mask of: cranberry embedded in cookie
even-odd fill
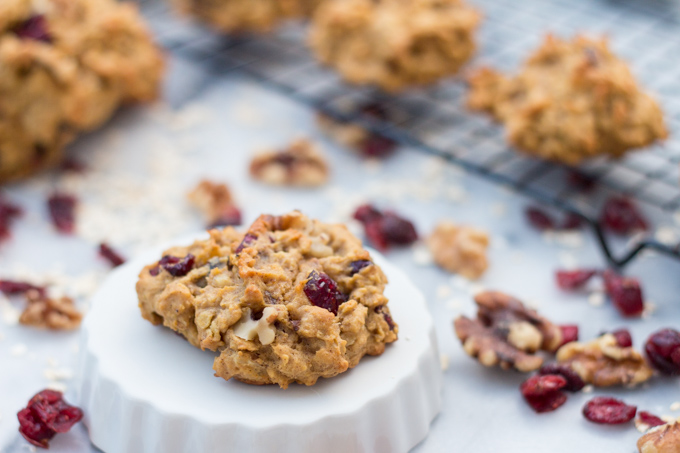
[[[277,384],[283,388],[293,383],[312,385],[321,377],[332,377],[357,365],[364,355],[380,355],[388,344],[397,340],[398,327],[391,315],[384,292],[386,277],[357,239],[344,226],[327,224],[310,219],[296,211],[282,216],[263,215],[243,234],[230,227],[211,230],[209,239],[196,242],[188,247],[176,247],[166,251],[160,261],[145,267],[140,273],[137,289],[142,316],[154,324],[162,324],[181,334],[194,346],[220,352],[213,365],[216,375],[228,380],[233,378],[251,384]]]

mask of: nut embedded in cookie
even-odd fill
[[[256,180],[273,185],[305,187],[316,187],[326,183],[329,175],[329,168],[323,155],[307,140],[297,140],[283,150],[262,153],[254,157],[250,165],[250,174]]]
[[[458,72],[461,66],[467,62],[476,49],[474,34],[480,21],[480,15],[461,0],[388,0],[377,2],[370,0],[330,0],[322,3],[313,17],[309,40],[313,52],[321,62],[338,70],[344,79],[354,84],[373,84],[391,92],[396,92],[412,86],[426,85]]]
[[[450,222],[440,222],[429,237],[427,242],[435,262],[444,269],[452,273],[457,273],[469,279],[477,279],[486,271],[488,264],[486,253],[489,243],[489,238],[486,233],[472,227],[456,225]]]
[[[600,387],[623,385],[635,385],[646,381],[653,376],[653,372],[641,354],[631,347],[621,347],[618,343],[616,337],[611,334],[606,334],[588,343],[571,342],[561,347],[557,353],[558,362],[568,365],[587,383]]]
[[[641,90],[626,64],[611,52],[605,39],[597,40],[579,36],[569,41],[548,35],[542,45],[526,62],[517,76],[506,76],[487,68],[480,69],[471,76],[468,106],[474,110],[486,111],[505,124],[509,142],[521,151],[546,159],[574,165],[585,159],[603,155],[619,157],[629,150],[646,146],[667,136],[663,115],[658,103],[649,95]]]
[[[283,388],[294,382],[312,386],[320,377],[332,377],[357,365],[364,355],[381,355],[387,344],[397,340],[398,328],[391,315],[384,292],[386,277],[357,239],[344,226],[328,224],[309,219],[297,211],[281,216],[263,215],[243,234],[230,227],[211,230],[209,239],[196,242],[189,247],[176,247],[165,252],[163,259],[144,268],[140,274],[137,289],[142,316],[154,324],[162,324],[181,334],[194,346],[219,352],[213,367],[217,376],[227,379],[233,378],[251,384],[277,384]],[[174,262],[180,263],[193,256],[191,269],[173,274],[162,261],[172,257]]]

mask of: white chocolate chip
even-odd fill
[[[245,340],[252,341],[257,336],[262,345],[266,345],[270,344],[274,341],[276,332],[275,328],[271,324],[276,320],[277,310],[273,307],[266,307],[263,311],[261,318],[257,321],[252,319],[250,309],[246,309],[243,313],[241,320],[233,327],[234,335]]]

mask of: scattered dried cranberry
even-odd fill
[[[362,205],[356,209],[353,217],[357,220],[365,224],[377,220],[381,219],[383,215],[380,211],[371,205]]]
[[[240,253],[245,247],[253,243],[257,238],[258,237],[250,233],[247,233],[235,251],[236,254]]]
[[[370,134],[367,138],[363,140],[359,146],[359,149],[364,156],[368,157],[383,158],[387,157],[393,153],[397,146],[396,142],[386,137],[375,134]]]
[[[610,297],[614,305],[623,316],[632,317],[641,315],[644,309],[642,291],[638,280],[634,278],[620,276],[610,270],[606,270],[603,275],[606,291]]]
[[[87,170],[87,166],[81,162],[72,158],[66,158],[62,163],[60,167],[62,171],[76,173],[83,173]]]
[[[104,242],[99,245],[99,254],[104,258],[109,261],[112,266],[115,267],[122,265],[126,260],[117,252]]]
[[[568,271],[556,271],[556,278],[558,287],[564,290],[574,290],[583,288],[598,272],[597,270],[587,269],[578,269],[580,270]]]
[[[583,219],[579,216],[573,213],[568,213],[563,222],[561,226],[561,230],[573,230],[580,229],[583,223]]]
[[[351,272],[350,275],[352,276],[359,272],[363,269],[373,264],[372,263],[372,262],[368,260],[358,260],[350,263]]]
[[[589,176],[579,172],[573,170],[568,173],[567,178],[567,183],[573,188],[577,190],[586,192],[593,189],[596,183],[595,179]]]
[[[630,199],[619,197],[614,197],[607,200],[601,212],[600,222],[603,227],[617,234],[626,235],[641,230],[647,230],[648,223]]]
[[[570,324],[568,325],[560,325],[559,327],[561,331],[562,335],[562,342],[560,347],[566,344],[571,342],[578,341],[579,337],[579,327],[576,325]]]
[[[49,448],[49,441],[57,433],[64,433],[69,431],[73,425],[82,419],[83,414],[80,409],[66,403],[61,392],[50,390],[43,390],[37,394],[29,401],[28,406],[17,413],[20,426],[19,431],[25,439],[34,445],[43,448]]]
[[[75,224],[75,208],[77,203],[77,199],[73,195],[55,193],[48,198],[48,207],[53,223],[59,232],[67,234],[73,233]]]
[[[240,210],[236,207],[232,205],[225,209],[220,215],[208,228],[214,228],[228,226],[237,226],[242,224],[242,215]]]
[[[18,37],[22,39],[30,39],[50,43],[52,39],[48,31],[47,21],[43,15],[34,15],[25,21],[13,30]]]
[[[657,416],[645,411],[640,411],[638,414],[638,420],[643,424],[651,428],[657,426],[665,425],[667,423]]]
[[[566,402],[567,397],[561,390],[567,386],[567,380],[563,377],[559,375],[537,375],[529,378],[520,387],[521,392],[528,404],[538,413],[550,412],[555,410]]]
[[[189,273],[193,268],[195,262],[195,258],[193,254],[188,254],[183,258],[179,258],[174,256],[168,255],[163,256],[158,265],[175,277],[183,276]],[[151,273],[151,275],[158,275],[159,270],[156,270],[153,274],[154,268]]]
[[[632,347],[633,342],[632,341],[632,337],[630,333],[627,329],[618,329],[610,333],[615,337],[615,338],[619,347],[625,348]]]
[[[305,294],[312,304],[319,307],[324,308],[336,315],[338,311],[338,307],[347,300],[346,296],[338,290],[336,282],[331,279],[327,274],[314,270],[309,275],[308,280],[305,285],[304,290]]]
[[[630,421],[635,417],[638,407],[625,404],[624,402],[610,397],[596,397],[589,401],[583,408],[583,414],[589,421],[600,424],[622,424]]]
[[[46,288],[34,285],[30,283],[17,281],[5,280],[0,280],[0,292],[1,292],[7,295],[16,295],[23,294],[31,290],[38,291],[41,297],[44,297],[46,293]]]
[[[527,219],[531,225],[539,231],[543,231],[555,229],[555,220],[542,210],[536,207],[530,207],[525,210],[525,212]]]
[[[355,211],[354,218],[360,221],[364,224],[365,232],[366,236],[375,247],[382,250],[386,249],[391,245],[408,245],[414,242],[418,239],[418,235],[412,222],[405,219],[390,211],[382,212],[370,205],[362,205]]]
[[[7,201],[0,196],[0,243],[4,240],[9,239],[11,235],[10,230],[11,223],[17,218],[21,216],[23,213],[22,209],[18,206]]]
[[[554,363],[545,365],[539,370],[539,374],[544,376],[547,375],[555,375],[562,376],[567,382],[563,389],[570,392],[577,392],[581,390],[585,387],[585,383],[582,379],[572,368],[566,365]]]
[[[667,328],[651,335],[647,341],[645,347],[646,354],[652,365],[661,372],[668,375],[680,375],[680,332],[673,329]]]

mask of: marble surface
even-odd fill
[[[571,453],[575,451],[633,452],[639,434],[631,424],[624,427],[601,427],[586,422],[580,408],[594,395],[614,395],[653,413],[680,416],[670,410],[671,403],[680,400],[679,381],[658,378],[645,388],[597,390],[592,394],[571,394],[567,403],[553,414],[537,415],[523,402],[518,390],[522,375],[482,367],[465,355],[452,330],[452,321],[459,313],[474,314],[473,293],[483,288],[499,289],[527,301],[556,323],[579,323],[582,338],[592,338],[602,331],[625,326],[631,330],[638,348],[650,333],[664,326],[680,327],[678,263],[660,256],[646,255],[626,271],[641,278],[647,299],[657,308],[645,319],[625,320],[607,303],[598,307],[588,302],[588,294],[562,294],[554,284],[553,271],[563,267],[604,265],[598,248],[589,232],[557,240],[528,228],[522,213],[530,200],[471,176],[432,157],[404,148],[382,163],[367,162],[324,138],[315,126],[314,112],[238,77],[215,78],[174,60],[168,88],[170,103],[126,110],[100,131],[77,141],[72,154],[91,168],[81,176],[46,175],[2,189],[4,194],[24,207],[28,213],[15,226],[13,240],[0,245],[0,278],[32,276],[37,280],[49,276],[56,288],[79,297],[79,305],[85,309],[90,296],[109,268],[96,254],[96,243],[105,239],[127,256],[202,226],[202,219],[185,201],[184,195],[202,176],[229,182],[247,224],[263,212],[280,213],[296,208],[326,221],[347,221],[354,206],[369,200],[413,219],[421,235],[426,235],[441,218],[482,227],[491,234],[490,269],[481,280],[472,284],[428,264],[423,248],[390,250],[386,257],[408,275],[425,295],[435,324],[444,370],[444,409],[432,424],[429,437],[412,451],[419,453],[478,451]],[[22,302],[1,300],[0,315],[0,448],[7,453],[27,451],[28,445],[17,433],[16,413],[34,393],[49,385],[66,389],[66,398],[72,401],[77,357],[78,333],[41,332],[15,324],[15,315]],[[246,169],[253,149],[280,145],[303,135],[319,142],[333,168],[330,184],[316,191],[264,187],[249,179]],[[77,193],[81,200],[78,234],[67,238],[54,232],[46,214],[45,197],[56,188]],[[55,437],[50,451],[79,453],[92,452],[85,429],[80,424],[68,434]],[[664,217],[654,224],[678,233],[671,220]],[[172,86],[180,81],[187,92],[178,94]]]

